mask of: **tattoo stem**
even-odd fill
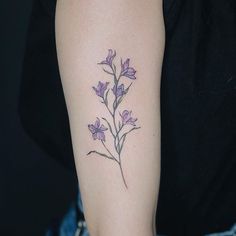
[[[93,153],[95,153],[109,159],[117,161],[119,163],[116,159],[113,158],[115,157],[111,157],[103,153],[101,153],[97,151],[93,150],[94,151],[90,151],[90,152],[86,154],[89,155]]]
[[[142,128],[140,127],[135,127],[133,128],[127,132],[122,135],[120,139],[120,140],[129,133],[133,131],[134,130]]]
[[[107,73],[107,74],[114,75],[114,74],[108,71],[103,68],[103,71]]]
[[[111,115],[113,115],[109,107],[108,106],[108,105],[105,100],[103,96],[103,102],[105,105],[108,111]]]
[[[119,142],[119,138],[116,146],[116,142],[118,134],[118,130],[116,124],[115,115],[115,111],[114,109],[114,114],[112,115],[113,121],[113,122],[115,129],[116,134],[114,139],[115,147],[116,150],[118,154],[119,152],[120,146]]]
[[[119,154],[119,163],[118,161],[120,169],[122,177],[124,183],[126,188],[128,189],[128,188],[124,175],[121,163],[121,159]]]
[[[116,137],[115,134],[114,134],[111,126],[107,119],[103,117],[102,119],[105,120],[108,126],[111,133],[114,138]]]
[[[104,147],[107,151],[112,157],[112,158],[116,160],[116,158],[114,156],[109,150],[106,146],[104,142],[104,141],[101,140],[102,143]]]
[[[115,115],[117,107],[117,96],[115,92],[115,99],[113,105],[113,113],[111,114],[112,116],[114,126],[115,130],[116,133],[114,142],[115,144],[115,148],[118,154],[119,152],[120,147],[119,140],[118,138],[118,142],[116,146],[116,140],[119,132],[118,131],[115,118]],[[118,84],[120,77],[120,75],[118,79],[117,80],[116,72],[113,68],[112,66],[113,74],[114,72],[114,77],[115,91],[117,91]]]
[[[121,173],[122,178],[126,188],[128,189],[128,188],[124,175],[121,163],[121,159],[119,155],[119,160],[118,160],[112,155],[111,157],[103,153],[101,153],[97,151],[93,150],[95,151],[91,151],[88,153],[86,154],[89,155],[93,153],[95,153],[108,159],[116,161],[118,163]],[[107,151],[111,154],[109,150],[107,149],[104,143],[105,142],[102,142]]]
[[[121,163],[120,152],[120,143],[119,134],[123,127],[123,123],[121,127],[118,131],[115,118],[115,115],[117,107],[117,96],[115,93],[115,99],[113,105],[113,114],[110,110],[105,102],[104,100],[104,102],[107,107],[107,108],[109,112],[112,116],[114,126],[116,134],[114,140],[115,148],[119,156],[119,160],[118,162],[120,169],[122,177],[124,183],[126,188],[128,189],[128,188],[124,175]],[[119,81],[121,77],[121,73],[117,79],[116,72],[116,70],[111,67],[113,72],[114,77],[115,91],[117,91]],[[104,146],[110,154],[111,154],[107,148],[106,147],[104,143],[105,142],[102,142]],[[118,140],[117,142],[117,146],[116,144],[116,140]],[[131,83],[129,87],[130,87],[132,83]]]

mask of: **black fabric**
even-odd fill
[[[236,99],[236,0],[177,0],[168,7],[168,15],[165,15],[166,31],[166,47],[163,68],[161,90],[162,156],[162,168],[159,201],[157,212],[157,227],[159,232],[171,235],[192,236],[212,232],[226,231],[236,220]]]
[[[31,137],[44,149],[53,157],[58,160],[64,165],[75,172],[75,167],[74,162],[70,134],[68,117],[61,83],[59,75],[55,42],[55,32],[54,21],[56,1],[41,1],[35,0],[33,6],[32,14],[28,31],[28,38],[26,44],[26,49],[23,67],[19,109],[20,116],[23,125]]]
[[[166,42],[161,87],[161,180],[156,222],[158,233],[165,234],[169,236],[201,236],[208,233],[228,230],[236,220],[236,84],[236,0],[164,0],[164,12],[166,31]],[[20,111],[23,123],[31,136],[55,158],[72,168],[74,164],[66,109],[59,75],[55,49],[54,26],[55,0],[35,0],[29,33],[23,73]]]

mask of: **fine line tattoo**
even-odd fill
[[[104,66],[103,69],[104,72],[112,77],[111,82],[103,82],[99,81],[96,87],[92,87],[95,92],[97,96],[101,98],[100,102],[105,106],[108,112],[110,119],[103,117],[99,120],[98,116],[94,124],[89,124],[88,127],[91,133],[94,140],[99,140],[104,148],[105,153],[94,150],[87,153],[87,155],[93,154],[93,153],[114,161],[119,165],[120,170],[123,182],[126,188],[128,188],[123,171],[122,164],[122,151],[125,144],[127,135],[141,127],[136,126],[137,118],[132,118],[132,110],[123,110],[122,112],[118,111],[119,106],[128,92],[133,83],[132,81],[136,80],[136,70],[132,67],[129,66],[130,60],[129,58],[124,61],[120,60],[120,69],[117,73],[117,68],[114,62],[114,58],[116,57],[116,51],[109,48],[107,58],[98,64]],[[106,138],[105,133],[106,131],[110,132],[114,148],[107,147],[106,143]],[[121,77],[126,78],[122,84]],[[106,125],[100,123],[102,119]]]

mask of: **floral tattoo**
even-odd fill
[[[89,124],[88,128],[91,133],[94,140],[100,141],[104,149],[104,153],[95,150],[91,151],[86,155],[89,155],[93,153],[114,161],[118,164],[121,172],[121,174],[125,187],[128,188],[124,175],[122,165],[122,152],[124,145],[126,141],[127,135],[141,127],[136,126],[137,118],[132,117],[132,110],[127,110],[119,111],[119,106],[129,91],[132,85],[134,80],[136,80],[136,70],[132,67],[130,67],[130,59],[127,59],[123,62],[121,58],[120,65],[120,69],[118,73],[114,60],[116,56],[116,51],[109,48],[107,58],[98,64],[103,66],[103,71],[112,77],[111,82],[103,82],[99,81],[96,87],[94,85],[92,88],[97,96],[101,99],[100,102],[105,106],[109,116],[109,118],[101,117],[99,120],[98,116],[94,124]],[[108,148],[106,144],[106,135],[108,131],[115,147]],[[105,125],[100,123],[102,119]],[[121,81],[122,77],[124,80],[123,84]]]

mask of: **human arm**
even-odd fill
[[[161,0],[70,0],[66,1],[58,0],[56,16],[56,35],[59,64],[62,81],[69,115],[74,154],[86,220],[91,236],[105,235],[140,236],[155,236],[155,217],[158,194],[160,173],[160,87],[161,69],[164,47],[164,27]],[[117,55],[112,60],[115,50]],[[108,49],[112,49],[108,57]]]

